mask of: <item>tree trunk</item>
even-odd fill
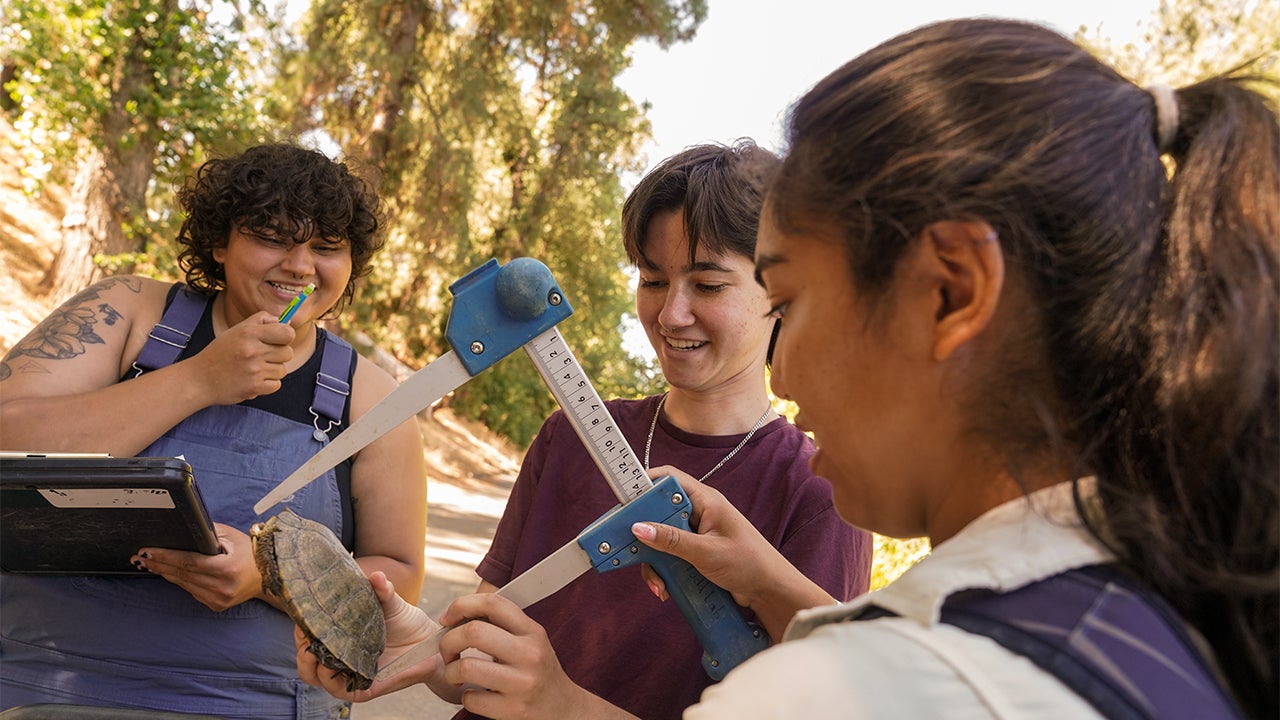
[[[110,161],[112,156],[91,145],[82,152],[62,223],[63,243],[41,285],[55,305],[60,303],[105,275],[104,270],[94,262],[94,256],[141,252],[144,248],[126,233],[125,226],[145,208],[145,192],[151,176],[154,148],[148,150],[135,145],[125,157]],[[127,263],[119,267],[119,272],[131,272],[132,264]]]
[[[45,290],[54,304],[58,304],[104,275],[102,269],[94,263],[94,255],[124,246],[124,234],[116,215],[116,191],[102,152],[95,147],[90,147],[82,152],[62,223],[63,241],[50,269],[41,282],[41,288]]]
[[[19,108],[19,104],[15,98],[5,89],[5,85],[12,81],[16,78],[16,74],[17,66],[11,62],[4,62],[0,67],[0,110],[16,113]]]
[[[389,155],[394,151],[393,142],[396,126],[405,108],[405,97],[420,80],[417,68],[419,64],[418,51],[419,37],[429,30],[425,26],[430,17],[428,6],[419,0],[412,0],[394,7],[396,11],[394,18],[385,30],[388,34],[388,55],[395,78],[382,89],[381,96],[371,122],[365,161],[372,167],[384,168]]]
[[[100,119],[100,134],[83,149],[63,223],[64,243],[49,272],[41,283],[53,302],[60,303],[106,273],[93,261],[96,255],[115,255],[142,252],[145,233],[129,234],[129,224],[145,219],[146,191],[154,172],[154,162],[161,135],[155,118],[139,115],[131,106],[155,93],[156,74],[150,66],[149,55],[158,50],[170,51],[174,48],[155,48],[143,41],[128,47],[111,90],[111,101]],[[177,10],[178,0],[166,0],[162,11],[170,15]],[[122,263],[115,272],[132,272],[133,263]],[[171,42],[181,43],[177,35]]]

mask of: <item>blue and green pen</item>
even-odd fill
[[[293,298],[280,316],[279,322],[286,323],[293,317],[302,303],[315,289],[315,283],[310,283],[302,290],[300,294]]]

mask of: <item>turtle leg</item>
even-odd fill
[[[312,638],[309,645],[309,651],[317,657],[321,665],[337,672],[347,678],[347,684],[346,688],[348,692],[366,689],[372,685],[372,679],[363,677],[338,658],[318,639]]]

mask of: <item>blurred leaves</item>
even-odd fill
[[[13,76],[4,89],[14,103],[28,190],[35,193],[47,177],[68,185],[79,164],[95,159],[116,185],[103,198],[73,198],[87,212],[108,214],[100,223],[90,217],[88,225],[106,228],[106,237],[95,237],[94,248],[106,248],[115,259],[104,266],[126,268],[137,262],[154,267],[146,248],[172,243],[173,188],[213,151],[235,150],[271,134],[254,99],[254,84],[263,76],[257,60],[269,51],[271,23],[261,0],[8,0],[0,27],[0,57]]]
[[[616,85],[634,43],[645,38],[665,45],[690,37],[706,13],[702,1],[552,2],[385,0],[366,2],[316,0],[299,32],[304,42],[283,55],[278,96],[301,99],[289,109],[288,124],[298,132],[324,132],[360,164],[378,167],[391,221],[387,246],[376,262],[353,321],[396,355],[425,363],[448,349],[442,340],[450,303],[447,285],[490,258],[535,257],[550,267],[576,311],[560,328],[602,396],[634,396],[655,390],[654,377],[623,351],[621,322],[633,303],[617,219],[623,198],[621,174],[638,170],[635,159],[650,129],[641,108]],[[525,445],[556,404],[528,362],[502,362],[460,389],[450,400],[454,408]]]
[[[1104,34],[1107,28],[1080,28],[1075,39],[1093,49],[1094,53],[1117,68],[1122,74],[1141,85],[1164,83],[1176,88],[1245,64],[1251,64],[1255,73],[1280,80],[1280,4],[1272,0],[1163,0],[1143,27],[1141,39],[1137,42],[1115,43]],[[1260,90],[1279,100],[1275,86],[1261,86]]]
[[[931,548],[928,538],[898,539],[875,534],[872,573],[870,589],[875,590],[887,585],[896,579],[903,573],[930,553]]]

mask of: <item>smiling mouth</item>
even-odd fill
[[[291,285],[268,281],[268,285],[284,293],[299,295],[305,290],[306,285]]]
[[[699,341],[683,340],[666,337],[664,339],[669,348],[681,351],[685,351],[697,349],[709,343],[705,341]]]

